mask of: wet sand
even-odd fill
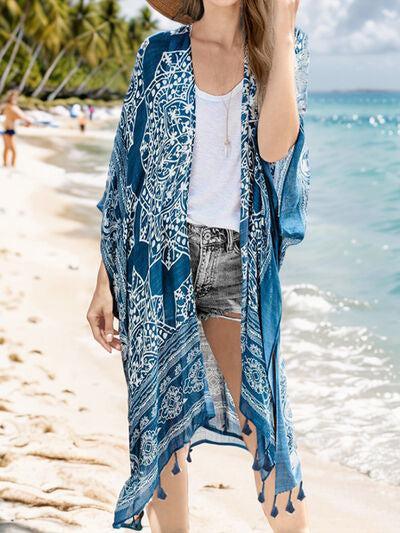
[[[63,192],[68,189],[67,176],[63,170],[44,162],[52,153],[39,147],[37,140],[51,136],[76,138],[79,134],[75,131],[31,128],[19,134],[19,161],[17,170],[1,169],[0,228],[0,494],[0,531],[14,531],[10,523],[44,532],[82,531],[111,532],[112,514],[118,493],[129,472],[127,441],[126,390],[119,354],[108,354],[92,340],[85,317],[94,286],[99,257],[98,243],[92,231],[87,231],[88,220],[101,222],[94,203],[81,203]],[[308,452],[299,441],[304,473],[304,484],[313,533],[353,532],[374,533],[394,533],[400,520],[399,501],[400,489],[373,480],[347,468],[322,460]],[[239,448],[202,445],[193,450],[190,472],[191,533],[240,533],[270,531],[258,502],[253,484],[250,455]],[[302,406],[293,407],[295,419]],[[145,530],[150,531],[144,519]]]

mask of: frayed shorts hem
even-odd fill
[[[206,320],[210,318],[222,318],[240,323],[241,321],[241,316],[236,317],[232,316],[230,316],[226,313],[238,313],[240,316],[240,309],[239,311],[233,310],[223,311],[225,310],[210,310],[206,311],[199,311],[197,312],[197,316],[201,321]]]

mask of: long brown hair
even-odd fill
[[[247,45],[250,68],[256,80],[258,97],[262,102],[272,63],[274,35],[272,22],[273,18],[273,0],[241,0],[242,6],[242,20],[241,20],[244,36],[244,40]],[[180,12],[182,16],[187,16],[194,21],[198,20],[204,15],[204,9],[203,0],[182,0],[182,8]]]

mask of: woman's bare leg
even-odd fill
[[[15,167],[16,163],[16,148],[14,136],[7,136],[9,140],[9,149],[11,152],[11,163],[12,167]]]
[[[3,134],[4,151],[3,152],[3,163],[6,168],[7,164],[9,147],[9,142],[8,140],[9,136],[5,134]]]
[[[161,473],[161,485],[167,495],[166,499],[162,500],[157,497],[157,490],[155,491],[151,500],[146,507],[146,511],[149,521],[152,533],[189,533],[189,527],[188,488],[188,474],[186,457],[188,452],[188,445],[177,452],[179,466],[182,471],[174,475],[172,469],[175,463],[175,454],[173,454]]]
[[[3,160],[4,166],[7,166],[8,162],[8,156],[10,152],[11,154],[11,165],[14,167],[16,163],[16,148],[14,138],[14,136],[6,134],[3,134],[4,148],[3,156]]]
[[[242,364],[240,342],[240,322],[220,317],[211,317],[202,321],[205,334],[222,373],[226,381],[234,401],[241,428],[246,420],[239,409]],[[296,511],[292,514],[285,512],[288,496],[287,492],[278,495],[276,502],[279,512],[276,518],[270,516],[274,496],[275,468],[266,480],[265,487],[265,502],[261,505],[272,529],[277,533],[309,533],[307,511],[305,501],[296,500],[298,490],[297,486],[292,492],[292,498]],[[255,427],[250,423],[252,432],[249,436],[242,434],[247,447],[254,457],[257,445]],[[257,493],[261,490],[261,480],[259,471],[254,471]],[[239,318],[239,314],[231,313],[226,316],[233,318]]]

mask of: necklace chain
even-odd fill
[[[226,113],[225,128],[225,132],[224,147],[225,157],[228,157],[230,152],[231,143],[229,135],[229,115],[230,105],[232,93],[234,89],[232,89],[229,94],[228,104],[227,106],[223,97],[222,100]]]
[[[226,94],[222,96],[221,100],[225,109],[225,130],[224,147],[224,151],[225,157],[228,157],[230,153],[231,143],[229,132],[229,119],[230,109],[232,94],[235,90],[236,86],[229,92],[228,102],[226,105],[225,98]],[[241,61],[241,69],[243,72],[243,61]]]
[[[229,157],[228,156],[230,152],[231,142],[229,135],[229,117],[231,100],[232,94],[236,87],[236,85],[229,93],[228,104],[225,103],[224,94],[221,100],[224,106],[226,119],[225,120],[225,130],[224,147],[225,157]],[[245,47],[243,50],[243,57],[241,62],[241,68],[242,74],[244,69],[244,56],[246,52]],[[190,27],[190,35],[192,35],[192,24]],[[214,76],[216,81],[218,76]]]

